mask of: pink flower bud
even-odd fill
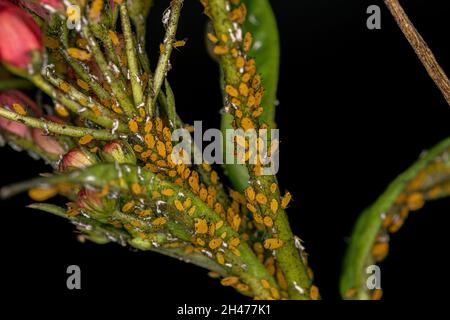
[[[17,68],[25,68],[31,61],[31,53],[34,51],[42,51],[43,47],[42,34],[40,29],[34,20],[32,16],[19,7],[5,0],[0,0],[0,61],[7,63]]]
[[[123,141],[113,141],[106,144],[103,148],[102,153],[102,157],[105,161],[110,162],[117,162],[121,164],[129,163],[130,164],[136,164],[136,159],[135,154],[131,146],[127,142]]]
[[[45,134],[43,130],[35,128],[33,128],[32,131],[32,138],[36,145],[46,152],[51,154],[58,155],[63,155],[65,151],[64,149],[59,142],[55,138]]]
[[[74,148],[64,155],[62,159],[59,166],[59,170],[63,172],[84,168],[91,166],[97,162],[95,155],[86,150],[83,150],[79,148]]]
[[[45,20],[49,21],[52,14],[57,11],[64,12],[64,6],[61,0],[17,0],[21,6],[26,8]]]
[[[100,191],[96,191],[92,189],[86,188],[82,188],[78,194],[77,200],[77,204],[79,208],[88,211],[89,214],[97,214],[108,215],[115,209],[117,204],[117,200],[113,198],[109,198],[106,196],[102,195]]]

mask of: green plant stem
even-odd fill
[[[0,117],[2,117],[14,121],[22,123],[28,126],[34,128],[38,128],[50,132],[54,134],[58,134],[73,137],[82,137],[88,134],[92,135],[95,139],[102,140],[111,140],[118,137],[107,130],[102,130],[79,127],[62,124],[57,123],[45,120],[38,119],[31,117],[20,115],[5,108],[0,108]]]
[[[40,148],[36,145],[33,140],[29,139],[22,138],[13,134],[11,134],[6,132],[2,132],[2,134],[6,139],[6,141],[23,149],[33,153],[39,156],[39,157],[52,164],[52,165],[56,163],[59,159],[59,155],[51,154],[46,152]]]
[[[84,36],[88,41],[92,54],[93,54],[98,65],[111,87],[117,100],[127,116],[132,117],[135,115],[136,111],[133,104],[129,98],[125,90],[125,84],[120,81],[114,81],[117,80],[112,73],[108,64],[99,45],[94,37],[92,36],[88,25],[83,25],[82,29]]]
[[[159,94],[160,90],[168,71],[169,65],[169,61],[173,48],[173,44],[175,40],[176,33],[181,10],[183,4],[183,0],[172,0],[170,10],[170,16],[167,25],[166,34],[165,34],[163,43],[164,47],[164,51],[160,53],[160,54],[155,72],[154,77],[153,85],[149,89],[149,93],[147,99],[147,111],[150,115],[154,113],[157,98]]]
[[[26,79],[14,78],[10,78],[12,79],[0,79],[0,91],[4,90],[13,89],[29,89],[33,88],[33,84],[31,82]]]
[[[134,101],[136,106],[140,106],[143,102],[143,91],[140,76],[138,59],[136,53],[136,49],[135,44],[133,40],[133,35],[130,22],[126,4],[122,4],[120,7],[121,20],[122,24],[122,28],[125,40],[127,58],[128,62],[128,66],[130,73],[130,79],[132,87]]]

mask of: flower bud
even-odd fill
[[[86,188],[82,188],[78,194],[77,200],[77,204],[79,208],[84,209],[90,214],[106,216],[110,214],[113,210],[114,211],[117,205],[117,200],[113,198],[108,198],[108,195],[103,195],[99,192],[92,189]]]
[[[108,162],[117,162],[120,164],[126,164],[124,163],[132,164],[136,164],[136,158],[131,146],[127,142],[123,141],[116,140],[108,143],[104,146],[101,154],[103,159]]]
[[[57,139],[46,134],[43,130],[35,128],[33,128],[32,131],[32,138],[36,145],[46,152],[50,154],[59,155],[63,155],[65,151],[64,149],[58,141]]]
[[[57,11],[64,12],[64,6],[61,0],[18,0],[19,4],[32,12],[43,19],[49,21],[53,13]]]
[[[23,69],[27,67],[32,61],[32,52],[37,51],[41,52],[43,48],[42,34],[40,29],[34,20],[32,16],[19,7],[5,0],[0,0],[0,61],[8,64],[16,68]]]
[[[88,167],[97,163],[97,160],[94,154],[84,149],[78,148],[74,148],[64,155],[60,162],[59,169],[60,171],[65,172],[69,171]]]

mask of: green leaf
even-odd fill
[[[346,299],[370,299],[370,292],[366,285],[367,276],[366,267],[382,260],[384,256],[374,256],[373,248],[375,244],[387,244],[387,233],[394,232],[400,227],[409,211],[420,209],[425,200],[432,200],[445,197],[450,195],[450,137],[434,147],[402,174],[395,179],[372,206],[363,211],[354,228],[344,262],[340,286],[341,296]],[[384,235],[385,240],[381,241],[379,237]]]

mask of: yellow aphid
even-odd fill
[[[165,45],[162,43],[160,43],[159,48],[161,54],[164,54],[166,50],[165,49]]]
[[[245,59],[242,57],[240,56],[236,58],[236,67],[240,69],[244,67],[245,65]]]
[[[224,42],[228,42],[228,36],[225,34],[221,34],[220,37],[221,41]]]
[[[91,58],[91,54],[88,52],[87,51],[76,48],[71,48],[67,49],[67,51],[70,56],[78,60],[85,61],[89,60]]]
[[[69,113],[67,109],[62,105],[58,103],[55,106],[55,110],[58,115],[62,117],[68,117],[69,115]]]
[[[161,192],[162,195],[169,196],[173,196],[175,193],[176,192],[172,189],[168,188],[164,189]]]
[[[259,204],[264,205],[267,203],[267,197],[262,193],[258,193],[256,196],[256,200]]]
[[[72,208],[68,209],[70,210],[67,210],[66,214],[70,217],[72,217],[76,216],[80,214],[80,211],[76,209]]]
[[[270,205],[271,209],[274,214],[278,211],[279,205],[278,201],[276,199],[272,199]]]
[[[144,136],[144,140],[146,144],[149,147],[147,148],[153,149],[153,148],[155,145],[155,139],[152,134],[149,133]]]
[[[279,285],[281,289],[286,290],[288,289],[288,285],[282,270],[279,267],[276,272],[276,278]]]
[[[88,134],[86,135],[85,135],[79,139],[79,143],[82,145],[85,145],[91,142],[94,138],[92,135]]]
[[[275,193],[277,190],[277,185],[276,183],[272,183],[270,187],[270,189],[271,193]]]
[[[139,216],[145,218],[143,217],[147,217],[151,215],[151,211],[148,209],[144,210],[143,210],[139,212]]]
[[[157,141],[156,143],[156,147],[159,155],[160,157],[165,158],[167,154],[166,155],[166,151],[165,144],[161,141]]]
[[[178,209],[176,210],[183,211],[184,211],[184,208],[182,203],[180,202],[182,201],[176,200],[174,201],[175,207]]]
[[[246,17],[247,11],[246,6],[243,4],[242,3],[239,7],[233,10],[229,13],[229,18],[234,21],[239,23],[240,24],[244,23]]]
[[[273,249],[277,249],[281,247],[283,245],[283,241],[281,239],[275,238],[269,238],[264,241],[264,248],[271,250]]]
[[[231,225],[233,230],[237,231],[239,229],[241,222],[241,217],[238,215],[237,215],[233,216],[233,217]]]
[[[278,289],[275,288],[275,287],[271,287],[273,288],[270,288],[271,294],[274,299],[278,300],[280,299],[280,295]]]
[[[422,208],[424,204],[424,198],[422,194],[418,192],[414,192],[416,193],[412,193],[407,199],[407,202],[409,209],[413,211],[418,210]]]
[[[143,152],[143,147],[139,145],[134,145],[133,147],[134,151],[138,152],[139,153]]]
[[[161,118],[157,117],[155,121],[155,127],[157,131],[158,132],[162,132],[163,128],[163,122]]]
[[[13,105],[12,106],[15,112],[20,115],[24,115],[23,116],[27,114],[25,109],[21,104],[17,103],[13,103]]]
[[[45,201],[53,197],[58,194],[58,190],[55,188],[33,188],[28,191],[29,197],[32,199],[36,201]]]
[[[253,217],[256,223],[261,224],[263,224],[263,219],[261,215],[256,213],[255,214],[254,212]]]
[[[237,247],[240,243],[240,239],[238,238],[232,238],[228,243],[229,245],[233,247]]]
[[[247,203],[246,208],[247,206],[247,208],[250,212],[255,213],[257,210],[255,206],[250,203]]]
[[[55,49],[59,47],[59,42],[54,38],[47,36],[44,37],[44,42],[45,46],[51,49]]]
[[[318,300],[319,296],[319,290],[317,286],[313,285],[312,285],[310,289],[310,298],[313,300]]]
[[[130,119],[128,123],[128,126],[130,130],[134,133],[137,133],[139,129],[138,127],[138,123],[133,119]]]
[[[156,218],[156,219],[152,221],[152,225],[156,226],[160,226],[165,224],[167,221],[168,220],[164,217],[160,217]]]
[[[149,122],[146,122],[144,129],[145,133],[149,133],[152,130],[153,124],[151,121],[147,121]]]
[[[189,210],[188,212],[189,216],[190,216],[194,215],[196,210],[196,206],[192,206]]]
[[[249,93],[249,89],[246,83],[242,82],[243,83],[240,83],[239,87],[239,91],[241,95],[247,97]]]
[[[118,46],[120,43],[119,39],[117,35],[113,30],[109,30],[108,33],[110,38],[112,42],[115,46]]]
[[[266,225],[268,227],[272,227],[273,225],[273,221],[271,217],[267,216],[265,216],[263,220],[264,225]]]
[[[89,13],[89,18],[92,19],[96,20],[98,19],[103,8],[104,3],[103,0],[94,0],[91,6]]]
[[[197,244],[201,246],[204,246],[205,245],[205,241],[203,239],[199,238],[197,238],[196,241]]]
[[[222,253],[218,252],[216,255],[217,262],[222,265],[224,265],[225,261],[224,255]]]
[[[209,273],[208,271],[208,276],[212,278],[215,278],[216,279],[220,277],[220,274],[216,272],[212,271],[210,271]]]
[[[192,200],[189,198],[187,198],[184,202],[183,204],[183,208],[186,209],[190,208],[192,204]]]
[[[247,100],[247,106],[250,107],[250,108],[255,106],[256,104],[256,98],[252,95],[250,95]]]
[[[114,105],[111,107],[114,112],[118,114],[122,114],[123,113],[122,109],[118,106],[116,105]]]
[[[122,208],[122,212],[126,212],[125,213],[130,211],[135,205],[134,201],[129,201],[131,202],[128,202],[125,204],[124,205]]]
[[[93,105],[92,110],[96,116],[100,116],[102,113],[99,107],[98,106],[94,106]]]
[[[218,238],[214,238],[216,239],[212,239],[209,243],[209,247],[213,250],[214,250],[220,247],[222,243],[222,239]]]
[[[70,88],[69,84],[64,81],[61,81],[58,86],[62,91],[67,93],[68,91],[69,93]]]
[[[81,79],[77,79],[77,83],[79,87],[87,91],[88,89],[89,91],[89,87],[88,83],[87,83]]]
[[[208,232],[208,225],[206,220],[204,219],[196,219],[195,226],[196,233],[200,234],[204,234]]]
[[[239,93],[237,89],[230,85],[226,85],[225,89],[226,93],[233,97],[238,97]]]
[[[211,42],[216,43],[218,42],[218,40],[216,36],[211,33],[207,33],[207,37]]]
[[[218,175],[216,171],[212,171],[210,176],[211,180],[211,183],[215,185],[216,184],[218,183]]]
[[[380,243],[376,243],[372,248],[371,254],[373,258],[377,261],[380,261],[384,259],[387,255],[389,250],[389,246],[388,243],[384,242]]]
[[[214,54],[219,55],[223,55],[227,54],[229,50],[227,46],[222,45],[219,45],[215,46],[213,50]]]
[[[218,221],[215,225],[215,229],[218,230],[223,226],[224,222],[222,220]]]
[[[234,276],[232,276],[224,278],[221,280],[221,284],[224,286],[231,286],[237,284],[239,282],[239,278]]]
[[[185,46],[186,42],[186,40],[178,40],[174,42],[173,47],[176,48]]]
[[[251,48],[252,42],[253,41],[252,36],[250,32],[246,32],[246,33],[244,37],[243,44],[243,48],[245,52],[249,52]]]
[[[256,118],[260,117],[264,111],[265,110],[261,107],[257,108],[252,114],[252,115],[255,119]]]
[[[288,205],[292,198],[292,196],[290,192],[286,192],[285,196],[282,198],[281,205],[281,206],[284,210]]]
[[[254,189],[250,186],[245,189],[245,194],[248,200],[253,201],[255,200],[255,196],[256,196]]]
[[[252,120],[246,117],[244,117],[241,121],[241,127],[245,130],[247,130],[254,129],[254,125]]]
[[[371,300],[380,300],[383,294],[383,293],[382,289],[374,289],[371,296]]]
[[[253,246],[254,251],[259,254],[263,253],[264,251],[262,244],[258,242],[256,242]]]
[[[239,109],[238,108],[235,112],[235,116],[240,119],[241,117],[242,119],[243,114],[241,110]],[[240,101],[235,98],[232,99],[236,99],[240,104]]]
[[[143,191],[143,187],[137,183],[135,181],[133,184],[132,182],[131,188],[133,193],[137,195],[142,193]]]

